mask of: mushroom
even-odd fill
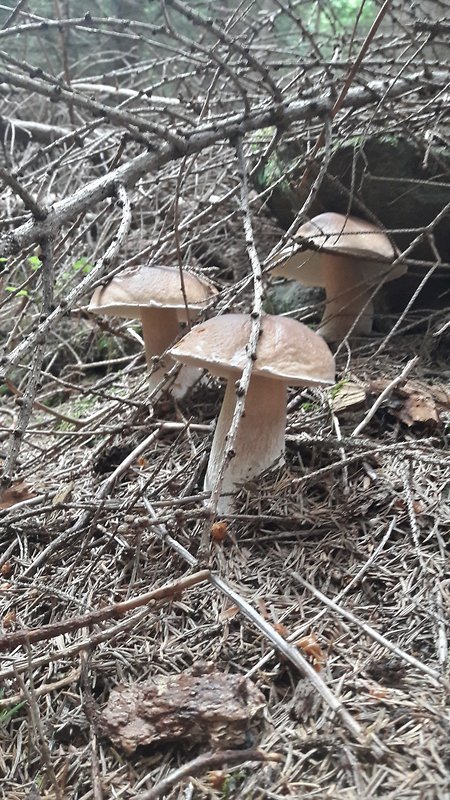
[[[184,297],[182,288],[179,269],[161,266],[139,266],[127,269],[114,277],[107,284],[96,289],[91,299],[88,310],[92,312],[132,319],[140,319],[142,324],[146,358],[149,374],[150,391],[153,392],[164,377],[165,372],[174,365],[174,361],[167,355],[160,358],[180,334],[180,323],[197,314],[217,292],[212,282],[183,269]],[[200,375],[201,371],[182,367],[172,387],[172,395],[176,398],[181,398]],[[155,359],[159,360],[159,367],[155,369]]]
[[[241,420],[234,446],[234,454],[225,471],[222,489],[224,493],[235,493],[237,485],[257,476],[276,463],[284,463],[287,392],[287,386],[325,386],[334,384],[335,368],[334,359],[326,343],[305,325],[295,320],[279,316],[265,315],[262,320],[261,333],[245,402],[245,410]],[[226,389],[214,436],[204,484],[205,491],[211,491],[217,478],[235,408],[236,396],[235,380],[242,374],[248,359],[247,347],[250,335],[251,317],[244,314],[229,314],[210,319],[197,325],[170,349],[171,356],[185,364],[206,368],[212,375],[228,379]],[[232,499],[221,497],[218,507],[219,513],[226,513],[232,506]]]
[[[318,333],[328,341],[340,341],[352,330],[353,335],[366,335],[371,333],[373,318],[373,303],[371,299],[373,288],[382,278],[389,281],[406,272],[406,266],[401,264],[393,268],[387,265],[394,259],[394,250],[386,234],[374,225],[364,220],[331,212],[318,215],[298,229],[297,235],[309,241],[319,249],[308,249],[307,245],[293,243],[271,257],[269,264],[276,263],[271,273],[293,279],[307,286],[323,286],[326,292],[326,307]]]

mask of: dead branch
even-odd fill
[[[433,685],[438,686],[443,683],[442,678],[438,671],[429,667],[414,656],[403,650],[369,625],[343,607],[326,596],[315,587],[298,574],[293,572],[292,575],[297,582],[311,592],[327,606],[332,609],[351,622],[354,623],[371,638],[381,644],[403,660],[415,667],[430,678]],[[443,685],[448,685],[445,681]]]
[[[283,758],[280,754],[268,752],[268,753],[258,749],[251,748],[242,750],[227,750],[223,751],[206,753],[199,756],[172,772],[151,789],[137,796],[137,800],[156,800],[164,795],[171,790],[174,786],[187,777],[192,777],[201,774],[204,770],[222,768],[229,764],[240,764],[250,761],[254,761],[263,762],[267,761],[282,762]]]
[[[133,186],[142,175],[180,158],[200,152],[206,148],[225,140],[232,141],[237,136],[271,126],[283,128],[297,121],[317,119],[330,112],[330,102],[317,98],[305,101],[294,101],[270,106],[263,110],[257,108],[249,114],[231,114],[223,121],[189,130],[181,130],[176,145],[167,144],[154,147],[154,152],[140,155],[102,177],[92,181],[69,197],[54,204],[43,223],[26,222],[12,233],[0,236],[0,253],[2,257],[17,253],[44,235],[54,235],[62,225],[101,200],[111,195],[118,181],[126,186]],[[391,86],[385,81],[375,81],[369,84],[367,89],[349,91],[343,103],[344,108],[357,109],[378,101],[382,93],[394,98],[415,87],[416,75],[410,78],[399,79]],[[9,82],[9,73],[0,71],[0,80]],[[35,83],[30,79],[30,88],[37,90]],[[24,78],[19,81],[27,83]]]
[[[88,627],[110,619],[117,619],[130,611],[145,605],[154,605],[160,600],[170,600],[177,596],[185,590],[209,579],[209,570],[203,570],[185,578],[168,584],[145,594],[120,603],[116,603],[85,615],[80,616],[54,623],[35,629],[27,629],[5,634],[0,637],[0,651],[11,650],[18,646],[25,644],[31,644],[50,639],[65,633],[72,632],[84,627]]]

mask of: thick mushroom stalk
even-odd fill
[[[90,301],[89,310],[98,313],[130,319],[139,319],[142,323],[147,365],[149,372],[149,387],[152,395],[163,381],[167,372],[176,364],[166,351],[178,339],[180,332],[180,322],[204,309],[207,303],[218,292],[211,283],[187,270],[183,271],[183,282],[180,278],[180,270],[171,267],[157,266],[137,266],[125,270],[111,279],[106,285],[97,287]],[[169,394],[178,399],[182,397],[201,375],[201,370],[183,366],[167,387]],[[160,364],[154,363],[157,358]]]
[[[374,309],[371,297],[374,287],[368,287],[362,277],[361,263],[357,259],[344,255],[331,254],[323,252],[322,257],[322,273],[325,286],[326,298],[326,308],[320,326],[317,331],[326,341],[341,341],[351,330],[354,336],[370,334],[372,329]]]
[[[205,367],[214,375],[226,378],[228,382],[215,433],[204,485],[206,491],[214,491],[221,469],[222,458],[226,459],[220,497],[217,509],[221,515],[233,509],[233,496],[240,484],[256,477],[269,468],[283,462],[287,403],[287,386],[325,386],[334,384],[335,369],[334,358],[323,339],[300,322],[280,316],[266,315],[262,317],[261,332],[258,342],[244,408],[231,452],[226,442],[231,427],[236,405],[236,380],[244,371],[249,358],[248,347],[251,328],[251,316],[244,314],[230,314],[213,318],[193,327],[170,351],[172,356],[186,364]]]
[[[392,245],[385,233],[370,222],[332,212],[325,212],[300,226],[297,233],[301,239],[308,240],[318,249],[310,249],[294,242],[269,258],[269,264],[273,266],[273,274],[293,279],[306,286],[323,286],[326,291],[326,309],[318,333],[327,341],[334,342],[342,340],[351,332],[356,335],[366,335],[371,334],[374,310],[371,297],[381,280],[388,281],[398,277],[406,271],[406,266],[402,264],[389,267],[395,255]]]
[[[234,454],[225,470],[222,486],[222,492],[217,509],[219,514],[228,513],[232,508],[237,486],[260,474],[268,468],[284,462],[287,391],[287,384],[282,381],[262,376],[252,375],[245,403],[245,411],[240,423],[234,446]],[[232,422],[236,401],[235,381],[231,377],[227,384],[225,395],[217,423],[204,484],[205,491],[212,491],[218,475],[222,458],[226,449],[226,438]]]
[[[150,393],[153,393],[164,378],[165,374],[177,363],[168,353],[161,358],[165,351],[178,339],[180,332],[179,319],[177,309],[149,307],[141,309],[141,319],[145,349],[146,360],[149,373],[149,385]],[[197,367],[181,366],[173,383],[171,393],[174,398],[181,399],[202,374],[202,370]],[[159,360],[159,366],[155,368],[155,359]]]

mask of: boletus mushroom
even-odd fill
[[[295,241],[270,257],[269,265],[275,263],[272,274],[296,280],[303,285],[324,287],[326,292],[326,307],[318,333],[330,342],[341,341],[351,330],[353,335],[366,335],[371,333],[373,320],[373,303],[371,298],[375,288],[382,280],[389,281],[398,277],[406,271],[406,266],[402,264],[391,267],[390,263],[394,258],[394,250],[386,234],[374,225],[364,220],[327,211],[300,226],[296,235],[312,244],[314,249],[308,248],[308,244]]]
[[[218,509],[219,513],[226,513],[233,505],[233,499],[222,495],[236,493],[239,484],[254,478],[273,465],[283,463],[285,448],[287,386],[316,387],[328,386],[334,384],[335,368],[333,355],[324,340],[302,323],[286,317],[265,315],[262,320],[261,331],[245,403],[245,409],[234,446],[234,454],[226,468]],[[205,491],[211,491],[217,478],[236,404],[236,381],[241,376],[248,358],[247,349],[251,326],[250,316],[245,314],[229,314],[210,319],[197,325],[170,349],[171,356],[185,364],[206,368],[212,375],[227,379],[226,390],[216,427],[204,484]]]
[[[206,279],[183,269],[184,295],[179,269],[163,266],[137,266],[125,270],[114,277],[105,285],[96,288],[87,310],[101,314],[141,320],[142,326],[146,358],[149,374],[150,391],[153,392],[175,362],[165,352],[176,340],[180,334],[180,323],[195,317],[207,304],[218,291],[213,284]],[[181,398],[200,375],[201,371],[197,369],[181,368],[172,386],[171,393],[176,398]]]

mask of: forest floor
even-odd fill
[[[241,490],[233,513],[218,530],[205,513],[200,486],[223,388],[206,378],[177,405],[166,396],[149,409],[142,356],[138,350],[96,365],[89,358],[77,360],[77,382],[60,377],[48,384],[49,411],[37,407],[20,453],[20,482],[0,513],[2,536],[0,559],[4,633],[65,621],[141,595],[207,567],[308,661],[361,730],[355,736],[342,714],[332,711],[309,681],[230,598],[208,580],[101,624],[80,620],[73,629],[2,654],[0,714],[2,744],[0,767],[8,778],[1,795],[11,800],[46,798],[278,798],[448,798],[450,794],[448,647],[446,633],[450,596],[448,556],[450,462],[449,457],[448,339],[421,333],[363,340],[338,356],[338,391],[290,391],[286,465]],[[201,720],[206,740],[192,746],[188,736],[126,752],[105,733],[102,714],[112,689],[119,684],[137,684],[157,675],[170,676],[209,663],[221,672],[251,679],[264,696],[263,714],[249,723],[246,743],[266,754],[267,761],[241,760],[211,768],[206,760],[196,775],[182,779],[160,796],[148,792],[176,768],[211,749],[207,723]],[[415,355],[419,357],[406,384],[393,388],[371,419],[366,415],[385,387]],[[81,328],[89,341],[98,336],[96,324],[82,315],[67,322],[66,339]],[[0,413],[7,428],[14,414],[14,396],[5,397]],[[350,397],[349,385],[360,389],[356,405]],[[153,433],[142,453],[137,446]]]
[[[370,800],[450,800],[450,688],[448,635],[450,611],[450,356],[448,222],[448,24],[439,3],[172,2],[101,4],[25,2],[1,4],[0,179],[0,374],[0,474],[0,587],[0,800]],[[175,403],[167,389],[151,404],[140,324],[88,313],[92,290],[126,267],[148,263],[196,270],[219,288],[206,315],[258,312],[259,288],[265,287],[264,312],[290,314],[315,328],[321,319],[323,295],[312,289],[286,308],[276,307],[274,281],[258,271],[274,248],[296,233],[295,224],[329,209],[383,223],[411,284],[396,284],[379,292],[374,334],[338,349],[335,387],[328,389],[289,389],[285,463],[241,488],[230,515],[213,520],[201,489],[225,385],[206,374],[183,400]],[[116,6],[120,19],[105,17]]]

